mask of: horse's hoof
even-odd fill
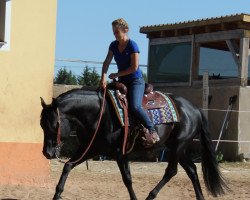
[[[147,198],[145,199],[148,200],[152,200],[156,198],[156,195],[151,192],[150,192]]]
[[[54,195],[53,200],[61,200],[63,199],[59,196],[60,197],[55,197]]]

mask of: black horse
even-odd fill
[[[98,118],[103,100],[103,93],[99,91],[87,91],[80,89],[73,89],[52,100],[51,104],[47,105],[41,97],[42,110],[40,123],[44,133],[44,141],[43,154],[48,159],[54,159],[57,152],[58,140],[58,129],[60,129],[60,134],[63,141],[67,140],[71,131],[72,123],[76,129],[78,138],[80,142],[80,146],[74,155],[64,167],[53,199],[61,199],[61,197],[68,174],[73,168],[86,160],[98,155],[106,155],[111,158],[116,160],[122,175],[123,181],[128,190],[131,200],[137,199],[133,189],[128,159],[128,155],[122,153],[122,147],[124,131],[119,122],[109,98],[105,98],[106,102],[104,107],[103,114],[97,133],[92,145],[89,148],[89,144],[93,137],[98,122]],[[186,152],[187,148],[191,145],[195,137],[199,136],[201,144],[201,155],[203,176],[205,184],[209,192],[215,197],[224,193],[226,185],[221,175],[216,159],[216,155],[210,137],[207,121],[201,111],[184,98],[180,97],[171,96],[178,110],[180,117],[180,122],[174,124],[174,127],[169,136],[168,132],[169,126],[165,124],[159,125],[156,128],[161,139],[159,143],[155,148],[159,145],[164,145],[168,150],[168,164],[162,179],[148,195],[147,200],[154,199],[162,188],[171,178],[177,174],[177,167],[178,163],[182,166],[191,180],[198,200],[204,199],[198,177],[195,164]],[[141,145],[134,148],[134,151],[145,150]],[[83,157],[82,155],[88,146],[89,149]]]

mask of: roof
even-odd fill
[[[161,32],[165,32],[165,37],[170,37],[178,35],[187,35],[199,33],[204,33],[217,31],[240,29],[250,30],[250,15],[241,13],[241,14],[230,15],[212,18],[201,19],[189,21],[180,22],[155,25],[145,26],[140,27],[140,32],[143,33],[148,34],[148,36],[154,36],[150,33]],[[177,34],[178,30],[180,32],[182,32]]]

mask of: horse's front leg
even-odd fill
[[[129,193],[130,197],[131,200],[137,200],[135,193],[132,186],[132,178],[131,176],[130,169],[128,161],[126,157],[121,155],[122,156],[118,156],[117,160],[116,160],[119,167],[120,171],[122,175],[123,181],[125,185],[126,186]]]
[[[83,151],[81,147],[80,147],[74,156],[65,164],[59,181],[56,188],[56,192],[53,198],[53,200],[57,200],[61,199],[61,195],[64,189],[65,184],[68,176],[71,170],[75,167],[83,162],[89,158],[90,157],[86,156],[79,161],[75,163],[73,162],[75,161],[81,156],[81,152]]]
[[[67,164],[67,162],[64,166],[63,171],[62,173],[59,181],[56,188],[56,192],[53,198],[53,200],[57,200],[62,199],[61,197],[62,191],[63,193],[65,183],[68,176],[68,175],[73,168],[75,166],[71,164]]]

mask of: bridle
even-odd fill
[[[57,124],[57,142],[55,154],[57,159],[60,160],[58,161],[64,163],[66,162],[62,160],[59,158],[58,151],[60,154],[61,149],[63,145],[63,142],[61,140],[61,122],[60,111],[58,107],[57,108],[57,115],[58,119]]]
[[[98,119],[96,128],[94,132],[90,142],[86,149],[85,150],[82,154],[81,157],[74,161],[68,162],[70,161],[65,161],[61,160],[57,154],[58,151],[59,153],[62,147],[63,143],[61,140],[61,122],[60,111],[58,107],[57,109],[58,120],[57,123],[57,139],[56,154],[55,152],[56,157],[59,161],[60,162],[68,164],[74,164],[80,161],[86,154],[90,148],[93,143],[94,140],[96,136],[99,129],[100,124],[103,114],[105,104],[106,88],[105,86],[103,94],[103,99],[100,110]]]
[[[57,114],[58,118],[57,125],[58,129],[57,127],[57,146],[58,146],[62,143],[61,140],[61,122],[60,111],[58,107],[57,108]]]

